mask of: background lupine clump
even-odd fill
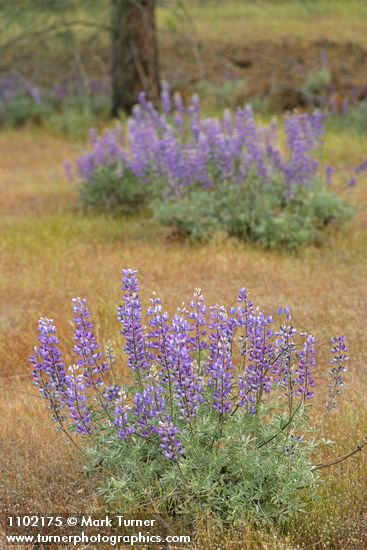
[[[64,78],[59,82],[46,86],[22,75],[14,70],[0,75],[0,124],[18,127],[30,122],[46,125],[53,129],[79,137],[75,129],[79,125],[84,134],[89,125],[97,122],[97,116],[99,121],[107,118],[110,106],[110,93],[111,85],[109,79],[89,79],[86,75],[82,76],[78,73]]]
[[[45,116],[51,113],[52,106],[46,94],[32,81],[23,77],[15,70],[0,76],[0,123],[6,123],[15,126],[19,126],[30,120],[39,122]]]
[[[77,163],[77,171],[83,182],[80,192],[82,204],[103,209],[129,210],[150,204],[157,218],[164,224],[175,227],[184,234],[205,239],[217,231],[257,241],[269,247],[281,245],[293,247],[316,239],[320,229],[332,222],[341,223],[351,217],[352,211],[333,189],[330,166],[322,176],[316,153],[322,142],[324,130],[324,117],[321,111],[287,115],[284,120],[285,145],[282,145],[275,120],[268,126],[259,126],[250,105],[233,112],[225,110],[219,119],[202,116],[199,97],[194,95],[189,106],[185,106],[179,93],[171,95],[167,83],[162,83],[161,112],[142,94],[127,123],[126,132],[120,124],[98,136],[95,130],[90,131],[92,149],[80,157]]]
[[[77,163],[79,174],[84,181],[90,181],[101,166],[111,166],[123,172],[128,169],[143,182],[150,183],[156,178],[164,180],[167,186],[166,193],[182,194],[186,188],[199,184],[208,189],[218,182],[230,180],[242,185],[253,171],[264,182],[279,173],[284,177],[290,198],[294,185],[310,185],[316,176],[319,164],[311,155],[321,143],[324,130],[323,121],[324,117],[321,111],[315,111],[311,114],[288,115],[285,120],[288,154],[283,154],[280,148],[275,121],[268,127],[262,127],[257,124],[251,107],[238,108],[235,113],[225,110],[221,119],[209,118],[202,115],[198,96],[194,95],[189,106],[185,107],[179,92],[171,97],[167,84],[163,83],[161,100],[162,108],[161,113],[141,92],[139,100],[128,123],[126,137],[122,127],[117,125],[115,129],[107,129],[99,136],[91,129],[92,151],[81,156]]]
[[[305,73],[305,82],[302,91],[307,104],[309,108],[320,107],[325,114],[326,120],[328,128],[339,131],[347,131],[356,134],[365,134],[367,130],[367,89],[366,85],[359,86],[351,85],[349,90],[341,95],[335,78],[335,74],[329,60],[327,50],[324,49],[320,51],[320,63],[318,69]]]
[[[171,317],[165,310],[160,299],[154,292],[145,311],[141,303],[139,286],[135,270],[125,269],[122,275],[122,302],[116,311],[124,341],[123,360],[120,366],[109,342],[104,350],[97,340],[86,300],[78,297],[73,300],[74,326],[73,363],[69,368],[61,352],[54,322],[43,317],[39,322],[39,343],[30,359],[35,384],[47,402],[57,426],[106,474],[107,480],[101,490],[109,505],[120,510],[150,510],[193,521],[202,513],[208,513],[226,524],[239,525],[251,518],[265,523],[284,522],[303,508],[304,503],[317,492],[319,477],[310,457],[317,445],[315,429],[309,423],[308,410],[315,391],[314,376],[316,366],[316,337],[293,327],[290,311],[282,307],[272,316],[264,313],[251,301],[246,287],[240,290],[237,301],[231,308],[219,305],[208,306],[200,289],[196,289],[192,301],[182,304]],[[341,371],[347,361],[345,336],[332,338],[332,365],[331,399],[334,404],[339,391]],[[130,371],[128,383],[121,383],[123,365]]]

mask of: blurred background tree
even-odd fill
[[[42,75],[45,58],[50,65],[50,58],[56,57],[59,65],[54,68],[56,80],[58,72],[66,72],[57,54],[62,47],[65,60],[68,52],[79,73],[87,77],[81,53],[82,43],[93,44],[96,60],[102,64],[105,60],[99,59],[98,46],[106,41],[106,35],[111,41],[111,55],[109,60],[112,85],[112,114],[116,117],[121,109],[129,113],[137,98],[139,92],[144,89],[152,100],[157,98],[159,86],[158,50],[155,21],[156,0],[111,0],[110,5],[98,0],[88,0],[88,6],[75,0],[19,0],[15,3],[11,0],[0,0],[0,72],[10,71],[22,64],[26,65],[28,59],[38,80]]]
[[[155,19],[156,0],[112,0],[112,112],[113,116],[117,116],[120,110],[130,113],[140,91],[144,89],[152,100],[157,99],[159,94],[159,80],[158,49]]]

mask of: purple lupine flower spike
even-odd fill
[[[201,352],[209,348],[205,338],[207,333],[206,326],[206,316],[207,308],[205,303],[205,299],[199,287],[195,291],[193,299],[190,303],[190,310],[187,314],[188,317],[192,322],[191,330],[194,334],[191,340],[194,350],[197,352],[199,363],[200,361]]]
[[[185,452],[180,441],[177,436],[179,432],[178,428],[171,421],[167,420],[168,421],[159,421],[159,424],[157,432],[161,439],[161,443],[160,446],[162,449],[164,456],[170,460],[174,461],[178,461],[179,459]]]
[[[221,417],[230,412],[232,408],[232,403],[230,399],[232,388],[233,372],[233,367],[230,349],[230,341],[224,337],[218,341],[218,353],[216,363],[212,367],[212,375],[215,388],[213,395],[213,408],[218,411]]]
[[[50,405],[55,414],[54,420],[58,421],[61,420],[61,412],[66,402],[65,391],[66,393],[66,374],[64,362],[60,351],[58,347],[59,343],[55,326],[53,320],[44,317],[39,320],[38,330],[39,334],[38,338],[40,345],[35,347],[32,356],[28,359],[33,367],[33,381],[38,388],[42,396],[50,401]]]
[[[123,271],[122,286],[124,293],[123,299],[124,304],[118,308],[117,317],[122,326],[122,333],[125,338],[125,352],[128,357],[128,366],[134,371],[140,372],[146,370],[148,366],[145,353],[146,345],[142,325],[141,314],[142,308],[140,303],[138,282],[136,276],[136,270],[128,269]]]
[[[129,417],[132,407],[126,403],[127,399],[126,392],[121,388],[118,393],[115,411],[114,424],[118,429],[117,438],[127,440],[131,435],[135,433],[135,429],[132,425]]]
[[[202,401],[203,383],[201,376],[196,372],[195,363],[191,351],[189,330],[190,326],[184,317],[178,312],[172,320],[172,332],[168,338],[167,347],[167,357],[169,368],[172,374],[174,387],[174,392],[181,417],[189,421],[196,415],[199,406]]]
[[[234,327],[230,327],[228,314],[225,307],[215,306],[210,309],[210,323],[208,327],[211,331],[209,336],[210,340],[210,353],[206,368],[209,386],[213,389],[213,408],[218,411],[221,417],[230,412],[232,408],[231,396],[233,385],[233,366],[231,348]]]
[[[325,404],[326,413],[328,413],[337,408],[338,403],[338,399],[342,393],[345,384],[344,379],[344,373],[347,371],[346,364],[349,359],[348,353],[349,349],[346,343],[346,336],[338,336],[331,339],[332,345],[330,350],[332,355],[330,362],[332,366],[330,373],[329,392]]]
[[[299,354],[299,364],[295,371],[296,378],[295,379],[295,385],[298,385],[297,394],[303,396],[307,400],[313,397],[314,394],[311,388],[315,387],[312,377],[312,371],[316,364],[315,357],[315,344],[316,340],[314,336],[303,333],[301,334],[305,339],[303,348]]]
[[[72,300],[73,305],[74,321],[75,328],[74,337],[75,344],[73,350],[79,358],[77,362],[78,366],[84,367],[84,375],[86,379],[87,386],[94,384],[102,385],[102,381],[98,376],[108,370],[111,367],[106,363],[102,361],[103,355],[99,348],[94,332],[93,324],[91,320],[91,316],[87,304],[86,299],[78,297]]]
[[[162,387],[155,384],[147,384],[144,390],[135,394],[134,403],[135,406],[134,413],[137,419],[137,427],[139,428],[140,434],[144,437],[148,437],[151,433],[155,433],[157,430],[157,422],[162,418],[165,413],[166,402],[164,396],[164,390]]]
[[[77,432],[82,435],[91,435],[93,431],[92,419],[92,415],[87,403],[86,386],[85,379],[82,373],[77,374],[80,369],[79,365],[74,365],[69,368],[69,373],[66,377],[66,384],[67,388],[66,390],[67,404],[69,409],[70,417],[74,424]]]

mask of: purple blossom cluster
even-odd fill
[[[367,85],[363,91],[356,88],[352,89],[350,94],[340,99],[337,89],[332,85],[325,98],[319,98],[319,102],[322,106],[324,111],[328,114],[335,116],[343,116],[347,115],[354,109],[358,109],[367,103]]]
[[[39,322],[39,343],[30,359],[34,382],[52,409],[54,419],[63,429],[71,424],[78,433],[93,438],[105,421],[115,430],[116,440],[154,440],[167,460],[178,461],[185,453],[185,440],[195,434],[197,416],[204,414],[220,427],[234,414],[255,415],[261,408],[263,400],[283,396],[291,417],[296,402],[303,404],[314,396],[313,374],[316,364],[316,340],[314,336],[297,330],[291,323],[291,316],[288,308],[279,308],[274,316],[266,315],[250,300],[246,287],[240,290],[236,305],[229,308],[219,305],[208,307],[200,289],[196,289],[192,300],[186,305],[182,304],[171,317],[164,309],[160,299],[154,292],[147,309],[143,312],[136,270],[126,268],[122,273],[122,304],[118,307],[117,316],[125,342],[124,355],[131,374],[131,383],[124,385],[118,382],[113,351],[109,345],[104,353],[100,349],[85,299],[77,298],[73,299],[74,327],[74,341],[73,352],[77,363],[66,369],[53,321],[42,317]],[[333,395],[339,393],[347,359],[345,336],[332,339]]]
[[[59,342],[53,320],[44,317],[39,320],[38,329],[38,334],[39,345],[34,347],[33,353],[30,358],[30,362],[33,368],[32,374],[35,385],[39,387],[39,390],[42,397],[48,400],[50,408],[53,413],[53,418],[60,423],[63,421],[62,410],[66,400],[66,376],[65,365],[61,353],[58,348]]]
[[[327,115],[338,116],[348,115],[354,109],[364,108],[367,102],[367,84],[351,86],[349,90],[341,90],[332,77],[333,73],[333,68],[330,63],[329,56],[327,50],[323,49],[320,52],[319,67],[310,73],[305,72],[306,80],[305,93],[307,104],[310,108],[316,105],[322,108]],[[316,77],[314,84],[310,86],[310,77]],[[365,125],[367,129],[367,119]]]
[[[330,373],[329,393],[325,402],[326,411],[329,413],[333,410],[337,408],[338,400],[343,391],[344,385],[344,374],[346,371],[346,363],[349,359],[348,354],[349,349],[346,343],[346,336],[340,336],[338,337],[333,337],[331,351],[332,357],[330,361],[332,367]]]
[[[69,107],[80,109],[87,103],[93,113],[103,113],[107,111],[110,100],[110,94],[111,86],[110,79],[90,79],[77,73],[69,78],[47,86],[22,75],[14,70],[4,73],[0,77],[0,122],[9,122],[18,125],[30,120],[34,120],[38,122],[53,112],[57,112]]]
[[[111,91],[111,82],[109,78],[105,79],[93,79],[83,78],[80,74],[76,74],[69,78],[64,78],[61,82],[53,84],[52,88],[42,90],[33,80],[26,78],[16,71],[13,70],[0,76],[0,102],[8,104],[25,95],[31,98],[35,104],[39,104],[43,101],[49,101],[54,98],[59,105],[71,98],[80,96],[87,97],[105,96],[109,98]]]
[[[275,121],[267,128],[258,125],[251,107],[238,108],[235,114],[226,109],[220,119],[203,117],[198,96],[193,95],[190,105],[185,106],[179,93],[171,94],[167,84],[162,83],[161,111],[157,109],[144,93],[140,94],[138,103],[128,121],[126,132],[118,125],[113,129],[107,129],[99,136],[91,129],[91,150],[82,155],[77,162],[78,175],[86,182],[90,181],[96,171],[102,166],[109,166],[122,176],[126,170],[133,173],[142,184],[164,182],[166,194],[183,194],[186,189],[197,185],[207,190],[219,182],[228,181],[241,185],[252,175],[256,174],[265,190],[274,177],[281,177],[287,187],[287,196],[291,197],[293,187],[299,185],[308,186],[315,180],[320,164],[314,157],[315,150],[321,145],[324,129],[324,115],[320,112],[286,115],[284,127],[286,135],[286,150],[281,146]]]
[[[98,96],[104,96],[109,97],[111,93],[111,78],[105,78],[101,79],[95,78],[92,79],[86,78],[79,74],[76,74],[68,78],[65,78],[61,81],[54,84],[52,89],[58,101],[61,103],[70,98],[77,96],[91,97]]]
[[[2,75],[0,78],[0,101],[6,105],[25,95],[31,98],[34,103],[38,105],[42,100],[42,94],[40,88],[35,83],[30,80],[25,78],[16,71],[12,71]]]

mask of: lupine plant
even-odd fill
[[[80,193],[83,204],[105,209],[124,209],[126,202],[131,206],[131,195],[136,196],[135,209],[143,205],[138,190],[143,188],[145,203],[150,203],[157,218],[166,225],[174,226],[184,234],[199,238],[207,238],[215,232],[222,232],[242,238],[250,238],[269,247],[280,245],[294,247],[316,239],[320,229],[331,222],[339,223],[349,218],[353,212],[334,191],[330,176],[330,167],[325,177],[320,174],[320,166],[315,154],[322,142],[324,128],[322,111],[288,115],[284,118],[285,146],[281,146],[275,120],[267,128],[258,125],[251,107],[238,108],[235,114],[226,109],[220,119],[202,116],[199,97],[195,95],[187,108],[178,92],[172,97],[167,84],[162,83],[161,112],[142,93],[127,124],[126,133],[120,124],[113,129],[107,129],[99,136],[91,129],[91,150],[80,157],[77,163],[78,174],[83,182]]]
[[[329,127],[335,131],[348,131],[364,135],[367,131],[367,86],[354,86],[348,91],[338,89],[337,85],[333,80],[333,71],[326,50],[320,50],[320,66],[312,71],[305,74],[306,80],[302,92],[304,93],[306,102],[309,108],[317,107],[322,108],[325,114],[327,127]]]
[[[124,342],[122,362],[118,358],[109,341],[104,349],[97,341],[90,312],[85,299],[75,298],[72,303],[74,318],[73,364],[69,366],[61,353],[54,320],[43,318],[39,321],[39,342],[30,358],[34,383],[48,403],[54,422],[86,456],[93,468],[103,470],[106,480],[101,490],[110,508],[121,511],[153,511],[192,522],[201,514],[208,514],[227,524],[240,525],[250,519],[267,523],[283,522],[304,508],[305,502],[315,495],[320,479],[311,456],[320,441],[308,413],[316,389],[314,381],[318,344],[315,337],[294,327],[289,310],[281,306],[273,316],[264,313],[253,303],[246,288],[240,290],[236,304],[229,308],[218,304],[208,307],[201,289],[196,289],[191,302],[181,305],[171,317],[155,292],[151,297],[149,305],[144,312],[135,269],[125,269],[122,275],[122,302],[116,313]],[[333,407],[339,394],[341,370],[348,358],[345,336],[332,339],[333,380],[329,407]]]
[[[44,123],[47,121],[52,128],[70,128],[73,119],[79,119],[74,122],[80,124],[87,118],[89,125],[94,123],[96,116],[105,118],[109,109],[111,84],[109,80],[92,79],[82,78],[80,74],[76,74],[51,86],[41,86],[32,80],[23,76],[15,70],[0,76],[0,123],[16,126],[20,126],[28,122]],[[59,120],[59,113],[63,113],[63,121]],[[84,125],[84,130],[89,127]]]
[[[16,126],[24,124],[27,120],[40,121],[42,117],[50,113],[52,107],[48,99],[38,86],[30,80],[23,77],[18,73],[14,71],[0,76],[0,123],[7,123]]]

